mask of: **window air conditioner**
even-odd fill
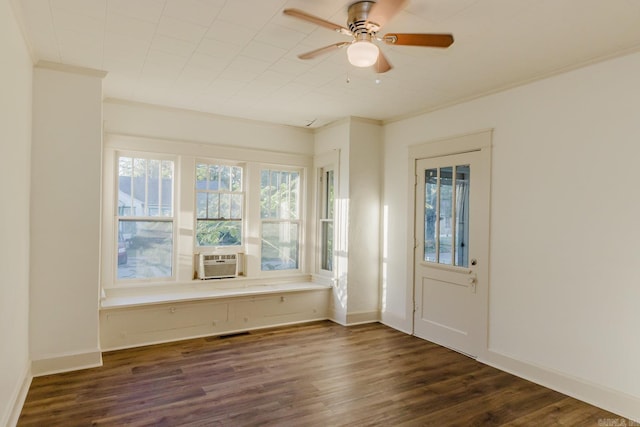
[[[201,279],[228,278],[237,276],[237,254],[199,254],[198,273],[198,277]]]

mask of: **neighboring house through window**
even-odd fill
[[[165,278],[173,276],[173,231],[174,227],[173,204],[174,161],[152,157],[144,158],[140,157],[118,156],[118,202],[116,218],[117,222],[117,245],[118,251],[117,280]]]

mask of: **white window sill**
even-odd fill
[[[251,296],[290,292],[297,292],[332,289],[328,284],[311,282],[306,275],[304,278],[292,281],[291,279],[274,279],[259,281],[250,281],[246,280],[236,281],[196,280],[185,283],[139,288],[105,289],[101,303],[102,310],[141,306],[164,303],[181,302]]]

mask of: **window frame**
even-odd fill
[[[193,240],[194,254],[198,253],[215,252],[220,251],[241,253],[246,245],[247,237],[247,233],[248,213],[246,208],[247,192],[247,166],[246,162],[237,162],[206,158],[195,158],[193,182],[194,196],[193,223],[193,228],[194,236]],[[199,190],[197,187],[197,169],[199,164],[206,164],[209,166],[220,166],[239,167],[242,172],[241,190],[237,192],[231,191],[214,191],[218,194],[241,194],[242,198],[241,205],[241,215],[240,224],[241,234],[240,243],[236,245],[199,245],[197,234],[198,219],[198,203],[197,198]],[[238,221],[235,219],[230,219],[227,221]]]
[[[317,208],[317,246],[318,250],[317,259],[318,273],[324,275],[333,276],[335,269],[336,213],[337,177],[337,171],[333,164],[321,166],[318,170],[318,197]],[[325,269],[325,251],[329,238],[331,242],[331,269]],[[329,190],[328,186],[329,182],[328,174],[331,175],[333,195],[332,207],[330,205]],[[323,226],[326,224],[331,224],[331,235],[325,235]]]
[[[424,236],[423,261],[432,264],[465,268],[469,267],[468,251],[469,229],[469,203],[470,169],[469,164],[460,164],[454,163],[453,165],[441,166],[426,169],[424,178],[425,182],[425,218],[432,217],[432,221],[425,220]],[[433,253],[427,251],[427,246],[431,236],[433,240]],[[448,246],[442,236],[449,236]],[[429,197],[436,203],[427,204]],[[433,236],[429,234],[429,225],[431,225]],[[447,231],[445,235],[442,231],[443,227]]]
[[[345,208],[344,201],[340,199],[341,192],[346,190],[341,188],[340,167],[342,160],[342,153],[340,149],[334,149],[316,155],[314,159],[314,185],[313,230],[315,242],[313,248],[313,278],[321,283],[334,284],[341,271],[346,268],[346,259],[338,255],[348,248],[342,246],[346,241],[341,237],[345,232]],[[322,231],[321,216],[323,190],[321,180],[322,171],[333,170],[334,187],[333,250],[333,271],[322,269]]]
[[[176,281],[178,265],[177,261],[178,257],[177,238],[177,205],[178,191],[179,157],[157,152],[146,152],[127,150],[115,150],[114,154],[113,163],[114,184],[113,191],[113,230],[112,244],[115,250],[113,250],[113,285],[120,286],[127,284],[135,285],[136,284],[169,282]],[[171,190],[172,194],[171,209],[171,216],[151,216],[147,215],[135,216],[124,216],[120,215],[120,209],[118,201],[119,195],[119,174],[120,158],[125,157],[136,159],[167,161],[173,162],[173,170]],[[159,277],[124,279],[118,278],[118,253],[120,234],[120,225],[121,221],[127,222],[140,221],[171,223],[171,275]]]
[[[305,227],[307,222],[305,206],[307,189],[306,190],[305,168],[286,165],[262,164],[257,164],[255,173],[258,179],[258,185],[256,193],[257,198],[258,230],[258,235],[257,270],[259,276],[285,275],[299,273],[305,271],[305,264],[304,259],[307,252],[305,245]],[[262,190],[261,177],[264,170],[272,172],[297,172],[299,177],[297,202],[298,213],[298,219],[268,218],[262,218]],[[264,225],[265,223],[274,224],[296,224],[298,229],[297,248],[297,268],[293,269],[280,269],[266,270],[262,268],[263,260],[263,253],[262,248]]]
[[[102,167],[102,202],[100,276],[102,295],[107,296],[129,289],[143,292],[175,285],[213,285],[231,282],[239,283],[280,277],[284,280],[305,280],[313,272],[308,270],[314,253],[315,237],[313,225],[315,221],[314,207],[308,204],[315,199],[315,190],[307,176],[313,169],[314,156],[309,153],[295,153],[266,150],[257,146],[225,145],[127,135],[107,132],[104,137]],[[174,161],[173,276],[166,279],[117,280],[117,225],[115,213],[117,208],[118,178],[117,160],[118,156],[166,159]],[[195,164],[200,161],[243,165],[244,207],[243,246],[195,248]],[[301,179],[300,192],[299,264],[297,270],[262,271],[260,267],[261,248],[260,193],[260,168],[299,170]],[[214,282],[197,280],[198,253],[241,253],[239,260],[240,276],[232,279],[219,279]]]

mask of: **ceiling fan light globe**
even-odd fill
[[[347,49],[347,56],[350,63],[355,66],[360,67],[368,67],[373,65],[376,63],[379,53],[379,48],[374,44],[368,41],[360,40],[352,43]]]

